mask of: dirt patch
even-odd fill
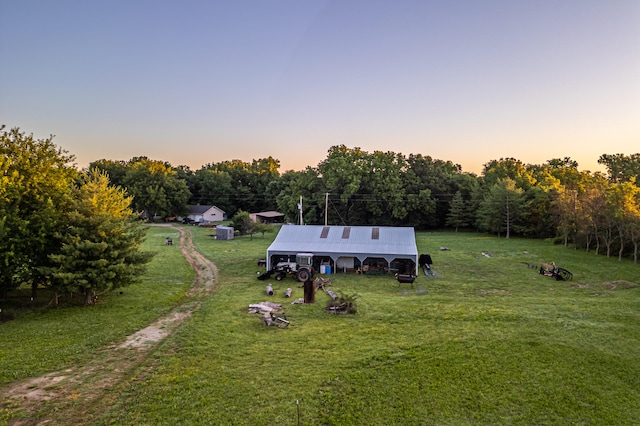
[[[173,312],[166,317],[160,319],[154,323],[128,337],[118,348],[143,348],[146,346],[153,345],[160,341],[170,334],[173,330],[187,318],[190,317],[193,311],[191,310],[184,312]]]
[[[213,294],[217,287],[217,267],[197,251],[193,244],[191,231],[178,227],[180,234],[180,245],[182,253],[196,273],[192,287],[188,291],[189,301],[151,324],[128,337],[124,342],[111,344],[97,351],[90,364],[48,374],[14,383],[1,390],[0,407],[5,406],[31,414],[28,420],[15,420],[10,424],[14,426],[68,424],[70,420],[79,425],[91,423],[101,413],[90,410],[96,410],[95,405],[105,407],[106,404],[93,404],[93,402],[107,397],[110,390],[124,380],[128,373],[140,366],[150,352],[165,338],[173,332],[200,307],[202,300]],[[45,403],[51,408],[45,419],[37,414]]]
[[[19,385],[14,387],[12,391],[17,392],[22,395],[25,400],[32,401],[40,401],[52,399],[53,395],[48,390],[58,383],[66,379],[69,376],[63,375],[50,374],[23,382]]]
[[[618,290],[629,289],[638,287],[638,284],[637,284],[633,282],[622,280],[615,280],[617,281],[608,282],[604,282],[602,285],[606,288],[610,289],[611,290]]]

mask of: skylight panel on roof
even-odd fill
[[[327,238],[330,228],[331,227],[326,226],[322,229],[321,233],[320,238]]]

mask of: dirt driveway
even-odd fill
[[[110,405],[108,400],[116,400],[117,396],[109,392],[141,365],[159,342],[176,330],[181,323],[200,307],[202,300],[212,294],[217,287],[217,267],[197,251],[193,244],[191,231],[182,227],[177,227],[180,233],[179,243],[182,253],[195,271],[194,283],[187,293],[190,297],[188,303],[178,307],[152,324],[128,337],[124,342],[110,345],[99,350],[88,365],[80,365],[61,371],[48,373],[42,376],[14,383],[1,389],[0,406],[10,407],[15,410],[21,409],[34,415],[30,420],[13,421],[9,424],[14,426],[88,424],[100,415],[103,408]],[[44,416],[37,414],[45,400],[50,408]],[[138,378],[149,372],[136,373]]]

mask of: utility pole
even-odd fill
[[[299,221],[300,225],[303,225],[303,218],[302,201],[302,197],[300,194],[300,201],[298,205],[299,213]]]
[[[325,194],[325,220],[324,225],[327,226],[328,224],[328,197],[329,193],[327,191]]]

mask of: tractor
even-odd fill
[[[258,276],[258,280],[266,280],[270,278],[272,274],[276,274],[274,278],[278,281],[283,280],[289,274],[294,275],[296,280],[300,282],[304,282],[310,280],[313,274],[313,254],[309,253],[297,253],[295,262],[285,261],[279,262],[271,269]]]

